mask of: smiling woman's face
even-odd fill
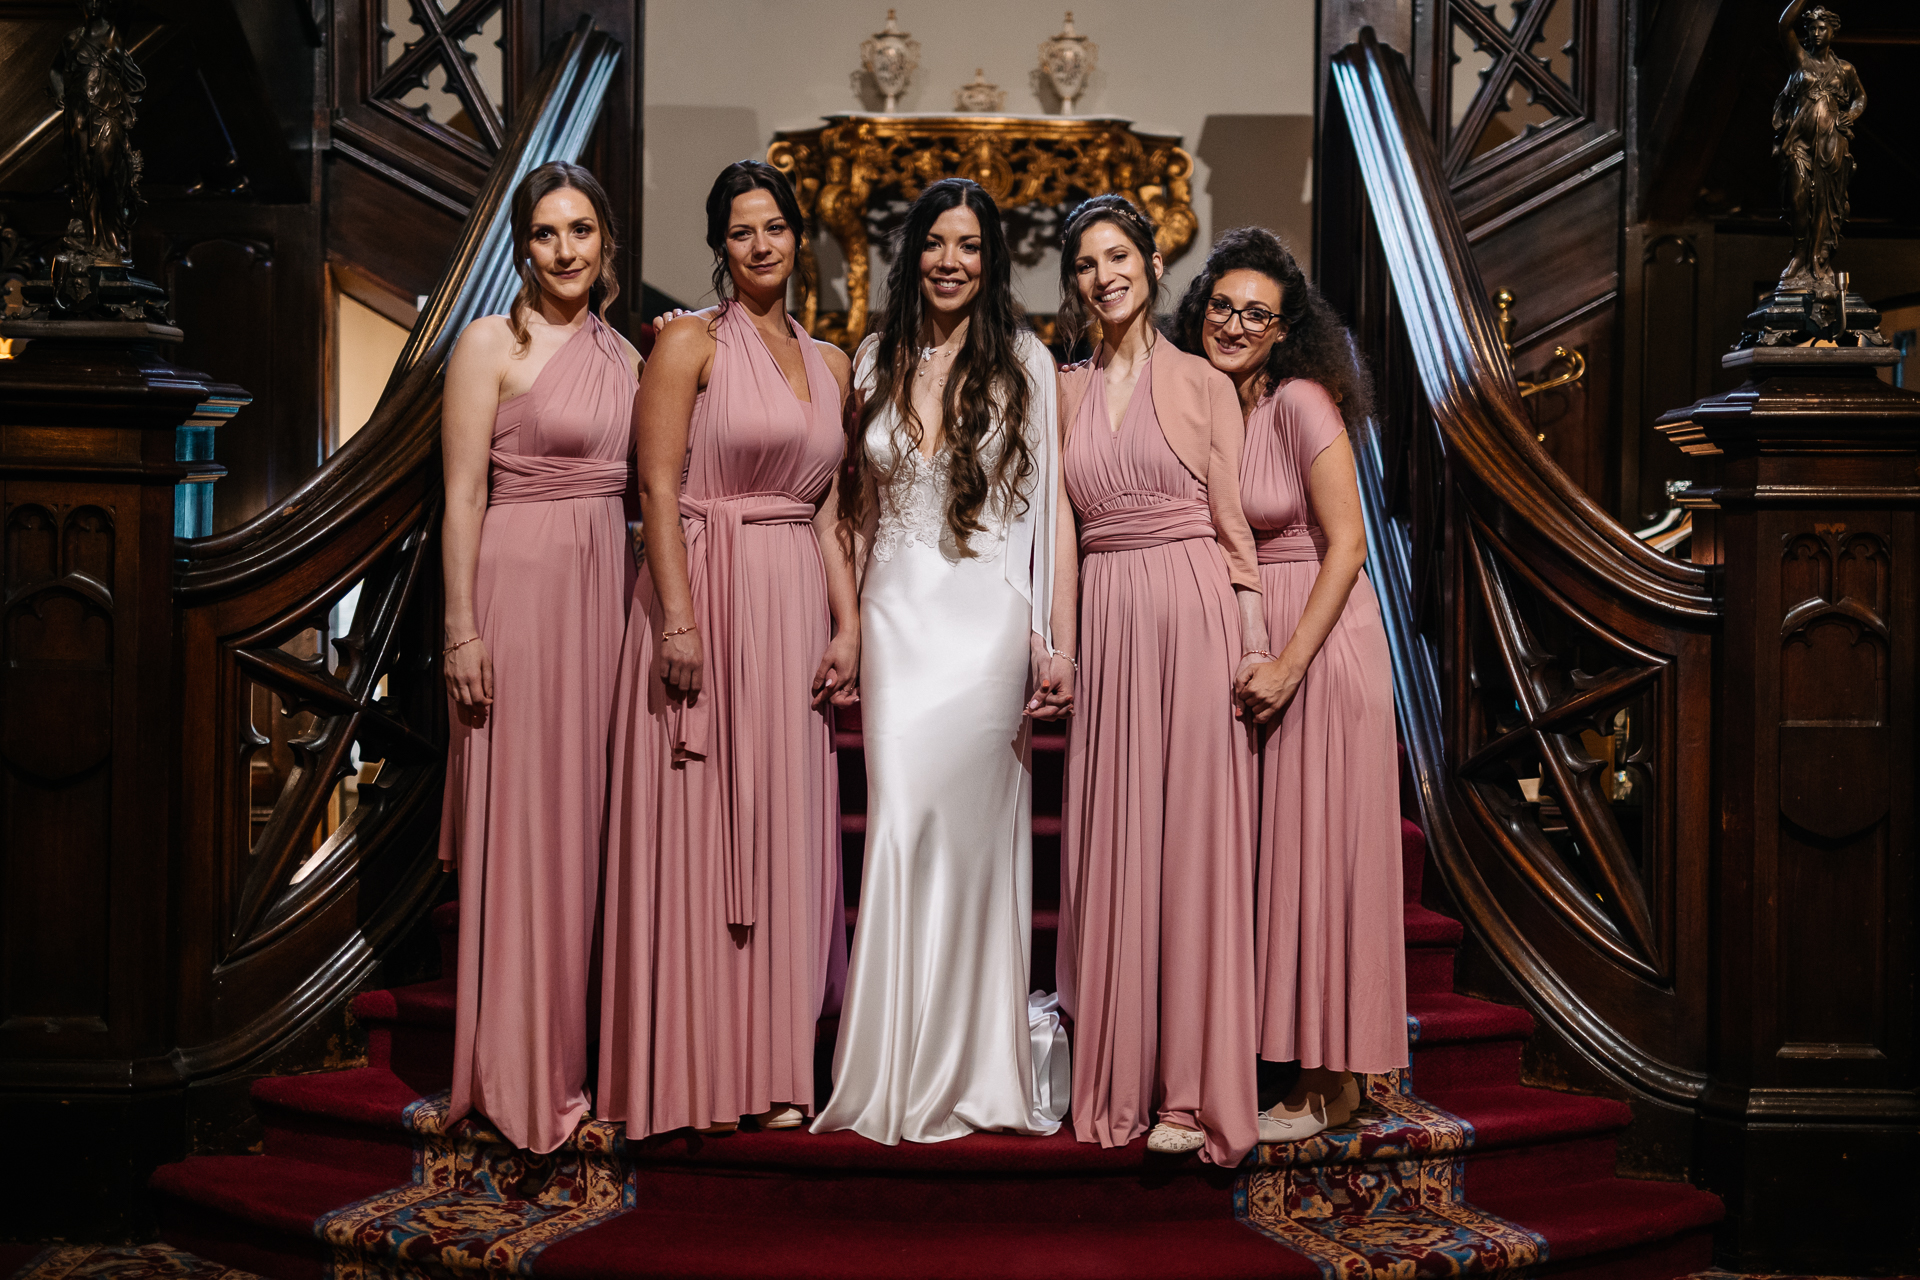
[[[1080,238],[1075,259],[1075,277],[1077,289],[1090,312],[1112,331],[1122,328],[1151,303],[1150,280],[1157,280],[1162,272],[1161,257],[1156,251],[1150,258],[1141,254],[1125,231],[1111,220],[1102,220],[1085,229]]]
[[[960,312],[970,308],[979,293],[983,262],[981,226],[975,212],[963,203],[941,213],[930,228],[920,256],[921,289],[926,306],[933,311]]]
[[[793,268],[797,247],[797,234],[771,193],[756,188],[733,198],[726,239],[728,266],[736,291],[747,290],[760,293],[784,289]]]
[[[602,230],[592,203],[585,194],[572,188],[561,188],[548,193],[536,204],[531,219],[528,252],[543,290],[561,300],[574,301],[586,295],[599,278],[602,252]]]
[[[1262,272],[1249,269],[1226,271],[1215,282],[1201,328],[1202,344],[1210,364],[1235,379],[1265,367],[1272,347],[1286,335],[1286,325],[1280,317],[1282,290],[1278,282]]]

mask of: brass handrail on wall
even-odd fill
[[[439,441],[443,365],[456,337],[472,318],[505,310],[516,287],[508,224],[510,194],[527,171],[551,159],[577,159],[586,144],[621,54],[617,43],[584,18],[528,91],[440,283],[419,316],[371,421],[287,498],[232,531],[176,544],[177,660],[182,701],[178,774],[182,883],[178,1069],[189,1078],[241,1066],[316,1016],[366,976],[382,947],[416,922],[432,900],[445,751],[445,696],[437,681]],[[264,769],[261,758],[275,752],[281,765]]]
[[[1451,898],[1515,992],[1593,1069],[1652,1106],[1689,1111],[1705,1080],[1707,834],[1712,817],[1707,770],[1712,647],[1719,611],[1706,568],[1659,555],[1594,502],[1540,445],[1405,64],[1367,32],[1333,59],[1325,130],[1327,217],[1354,228],[1354,322],[1384,390],[1377,418],[1355,434],[1371,559],[1394,657],[1397,702],[1424,825]]]

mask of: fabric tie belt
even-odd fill
[[[602,496],[622,496],[626,491],[632,471],[630,461],[520,455],[490,451],[489,505],[551,501]]]
[[[1080,547],[1084,554],[1139,549],[1197,538],[1211,539],[1216,536],[1211,514],[1205,502],[1197,500],[1172,500],[1144,505],[1120,507],[1093,515],[1083,522],[1080,533]]]
[[[1326,548],[1326,537],[1322,529],[1316,526],[1296,525],[1280,530],[1254,530],[1257,563],[1261,565],[1303,562],[1317,562],[1324,559]]]
[[[751,672],[765,668],[763,655],[751,651],[735,628],[750,610],[737,560],[737,535],[742,525],[811,524],[816,507],[786,494],[759,493],[700,500],[681,494],[680,511],[696,587],[704,577],[704,594],[695,589],[707,678],[695,704],[669,703],[669,728],[678,751],[712,761],[728,794],[723,804],[722,856],[724,861],[728,924],[750,926],[755,923],[758,881],[763,872],[753,801],[760,793],[754,750],[742,748],[755,736],[754,719],[741,694],[749,686]],[[716,708],[724,698],[727,725],[715,726]]]

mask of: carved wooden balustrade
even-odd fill
[[[1611,1078],[1684,1130],[1708,1068],[1708,836],[1713,817],[1708,758],[1714,638],[1720,615],[1705,568],[1658,555],[1602,509],[1545,452],[1525,406],[1404,63],[1368,33],[1333,60],[1322,201],[1320,261],[1354,267],[1325,273],[1330,297],[1352,319],[1381,383],[1381,411],[1356,442],[1371,542],[1369,571],[1380,594],[1394,651],[1400,717],[1425,825],[1450,892],[1506,978],[1587,1065],[1577,1076]]]
[[[444,766],[445,698],[438,679],[440,470],[438,439],[444,361],[458,333],[473,318],[505,309],[517,288],[507,226],[510,192],[527,171],[550,159],[577,159],[586,144],[621,51],[585,18],[530,88],[469,216],[448,268],[410,335],[372,420],[292,495],[249,522],[216,536],[179,543],[175,589],[180,693],[179,820],[176,1070],[188,1080],[240,1066],[307,1022],[366,976],[382,947],[411,925],[431,902]]]

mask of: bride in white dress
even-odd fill
[[[1030,993],[1031,861],[1030,719],[1057,719],[1070,711],[1075,581],[1073,520],[1061,489],[1055,367],[1045,347],[1015,321],[1007,249],[994,203],[976,183],[954,178],[929,185],[909,211],[877,331],[856,354],[855,394],[865,398],[849,457],[860,485],[843,484],[843,512],[868,543],[861,604],[864,749],[868,772],[868,823],[859,912],[834,1059],[834,1090],[813,1131],[852,1130],[881,1143],[944,1141],[984,1129],[1043,1135],[1057,1131],[1069,1099],[1068,1046],[1051,993]]]

